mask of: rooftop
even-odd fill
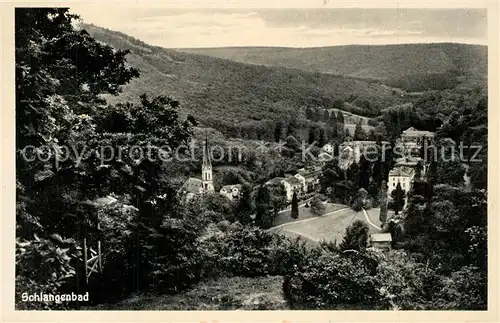
[[[414,172],[415,171],[411,168],[403,166],[393,168],[389,173],[389,176],[412,176]]]
[[[392,237],[390,233],[375,233],[370,236],[370,241],[373,242],[390,242],[392,241]]]
[[[267,185],[272,185],[281,183],[284,179],[283,177],[277,177],[275,178],[274,178],[270,180],[265,183]]]
[[[190,193],[199,193],[200,188],[202,188],[202,182],[200,179],[196,178],[189,178],[183,185],[180,190],[183,191]]]
[[[296,185],[300,184],[300,181],[295,177],[290,177],[283,180],[291,185]]]
[[[424,131],[418,130],[413,127],[411,127],[404,131],[403,130],[402,136],[426,136],[433,137],[434,135],[434,133],[429,131]]]
[[[240,184],[234,184],[230,185],[226,185],[221,188],[224,189],[228,191],[232,190],[234,188],[241,189],[242,185]]]

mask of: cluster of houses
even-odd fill
[[[403,157],[397,160],[395,165],[388,175],[388,195],[390,196],[399,183],[404,191],[409,191],[416,173],[415,169],[421,160],[418,153],[425,143],[433,143],[434,133],[427,131],[420,131],[412,127],[402,132],[396,144],[403,152]],[[283,177],[277,177],[268,181],[264,185],[283,185],[288,203],[292,200],[294,191],[299,199],[303,195],[316,191],[321,173],[321,167],[314,166],[298,170],[296,174],[288,174]],[[212,167],[207,143],[205,145],[203,155],[201,178],[189,178],[184,184],[179,191],[186,199],[190,199],[194,196],[215,192],[213,181]],[[354,162],[359,162],[362,153],[369,153],[370,148],[378,144],[374,141],[345,141],[339,148],[339,164],[341,168],[346,169]],[[375,233],[370,236],[370,245],[375,249],[387,250],[391,248],[391,235],[387,233]],[[242,188],[242,184],[224,185],[219,193],[230,200],[238,199]],[[323,148],[319,156],[329,160],[333,159],[335,146],[327,143]],[[427,165],[421,162],[422,168],[421,174],[425,175]],[[387,141],[381,144],[389,144]]]
[[[412,127],[402,132],[401,136],[395,144],[400,147],[404,153],[402,158],[398,159],[393,169],[389,172],[388,181],[388,196],[400,184],[403,190],[409,191],[415,175],[415,169],[420,161],[419,151],[426,142],[433,143],[434,133],[427,131],[420,131]],[[291,202],[294,191],[298,197],[315,191],[318,185],[322,167],[314,166],[301,169],[295,174],[288,174],[284,177],[276,177],[267,182],[266,185],[282,184],[286,193],[287,200]],[[179,192],[189,199],[196,195],[215,192],[213,181],[212,167],[207,144],[205,144],[203,155],[201,178],[189,178],[181,188]],[[339,146],[339,165],[342,169],[346,169],[354,162],[358,163],[363,153],[369,154],[372,147],[376,149],[377,141],[346,141]],[[242,184],[224,185],[219,193],[231,200],[238,198],[242,187]],[[335,146],[329,143],[322,147],[319,158],[325,160],[331,160],[334,155]],[[426,165],[422,162],[422,174],[425,175]],[[388,145],[388,142],[382,142],[383,145]]]
[[[390,172],[388,178],[388,191],[389,197],[399,182],[403,190],[409,191],[415,175],[415,169],[421,160],[418,153],[425,143],[430,145],[433,141],[435,133],[427,131],[422,131],[411,127],[401,133],[400,138],[396,141],[396,145],[403,154],[403,156],[397,160],[395,166]],[[370,154],[372,151],[376,153],[377,142],[373,141],[357,141],[347,140],[338,147],[339,164],[340,168],[345,170],[354,162],[359,163],[362,154]],[[328,143],[322,147],[319,157],[320,161],[324,162],[334,159],[335,144]],[[421,163],[422,167],[422,175],[425,175],[427,168],[426,163]],[[390,144],[386,140],[379,143],[385,146]]]
[[[316,166],[314,167],[300,169],[296,174],[288,174],[284,177],[276,177],[265,183],[265,185],[282,184],[286,193],[286,197],[289,202],[292,200],[294,191],[298,197],[313,192],[317,187],[319,183],[319,177],[321,173],[321,167]],[[192,177],[187,179],[179,190],[179,194],[183,196],[187,201],[195,196],[215,192],[213,181],[213,175],[210,155],[207,144],[204,145],[203,158],[201,173],[201,179]],[[221,188],[219,193],[230,200],[238,198],[242,188],[242,184],[236,184],[232,185],[226,185]]]

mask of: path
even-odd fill
[[[366,221],[372,226],[377,229],[382,230],[381,228],[373,223],[369,217],[366,210],[364,208],[362,209],[365,216]]]

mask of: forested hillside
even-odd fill
[[[380,80],[391,86],[400,87],[412,91],[419,91],[428,89],[451,88],[462,83],[470,84],[475,83],[484,84],[487,74],[487,46],[450,43],[431,44],[370,45],[357,45],[313,48],[282,48],[250,47],[178,49],[179,51],[229,59],[240,62],[273,66],[279,66],[299,69],[305,71],[311,71],[367,79]]]
[[[173,50],[151,46],[123,34],[91,25],[81,26],[98,40],[119,49],[127,49],[131,52],[127,57],[128,64],[141,70],[141,76],[124,87],[123,95],[109,100],[133,100],[141,92],[171,95],[180,101],[182,108],[181,113],[194,115],[202,124],[219,129],[238,124],[258,123],[262,121],[288,120],[292,114],[300,119],[304,114],[305,107],[332,107],[335,100],[354,102],[368,102],[368,108],[380,108],[405,101],[404,92],[377,83],[320,73],[287,68],[245,64],[223,59],[199,55],[183,53]]]

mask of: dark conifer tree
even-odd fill
[[[291,217],[295,219],[296,219],[299,217],[299,213],[298,200],[296,192],[294,191],[292,198],[291,205]]]

